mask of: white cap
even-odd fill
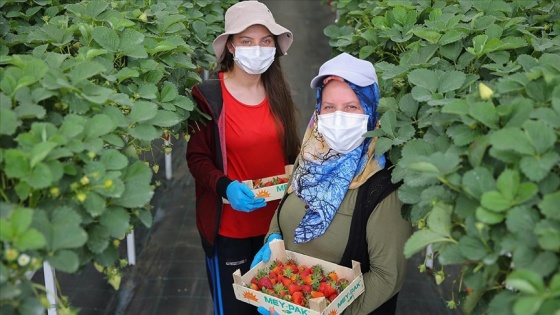
[[[339,76],[347,81],[362,87],[377,83],[378,81],[375,69],[371,62],[359,59],[347,53],[343,53],[325,62],[320,68],[318,75],[312,79],[310,86],[313,88],[317,88],[322,85],[322,82],[324,78],[332,75]]]

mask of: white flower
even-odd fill
[[[26,254],[21,254],[18,258],[18,264],[23,267],[24,266],[28,265],[31,260],[30,258],[31,257]]]

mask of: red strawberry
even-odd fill
[[[290,284],[288,287],[288,291],[290,295],[293,295],[294,293],[302,290],[301,286],[299,285],[294,284]]]
[[[303,293],[298,291],[296,293],[295,291],[293,295],[292,293],[292,299],[293,303],[300,305],[303,305]]]
[[[264,276],[263,278],[262,276],[258,282],[259,287],[263,288],[263,287],[268,289],[272,289],[273,287],[273,285],[271,281],[268,277]]]
[[[310,293],[312,290],[312,286],[308,284],[305,284],[301,285],[301,291],[305,293]]]
[[[332,302],[338,295],[338,293],[334,293],[328,296],[328,300]]]

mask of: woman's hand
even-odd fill
[[[271,307],[267,310],[265,307],[260,306],[259,308],[258,306],[258,312],[263,315],[280,315],[273,309],[275,308]]]

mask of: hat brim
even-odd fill
[[[213,42],[212,46],[218,62],[219,64],[223,59],[225,54],[224,53],[226,46],[227,39],[231,35],[240,33],[249,27],[253,25],[262,25],[266,27],[272,34],[277,36],[278,45],[280,48],[283,54],[286,54],[293,41],[293,34],[287,29],[275,23],[271,23],[267,21],[261,20],[255,20],[228,31],[225,32],[217,37]]]
[[[322,73],[316,76],[312,79],[310,84],[311,88],[317,88],[322,86],[322,81],[327,77],[332,75],[340,77],[344,79],[349,82],[362,87],[370,85],[377,81],[370,79],[372,78],[367,77],[355,72],[346,71],[338,69],[338,70],[326,73]]]

